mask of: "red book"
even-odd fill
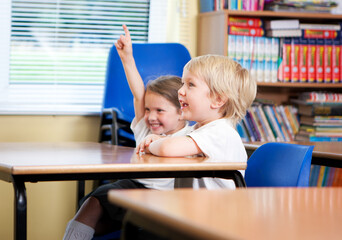
[[[332,39],[325,39],[324,42],[324,82],[327,83],[331,83],[332,81]]]
[[[322,83],[324,79],[324,40],[322,39],[317,39],[316,42],[316,62],[315,66],[316,70],[316,82],[318,83]]]
[[[339,36],[340,42],[340,54],[339,61],[340,77],[340,83],[342,83],[342,32],[341,30],[339,34],[341,35]]]
[[[338,31],[334,30],[317,30],[309,29],[305,29],[304,28],[303,33],[304,38],[310,38],[327,39],[335,39],[338,35]]]
[[[308,39],[308,59],[307,63],[308,75],[308,82],[311,83],[315,82],[316,78],[316,70],[315,66],[316,60],[316,40],[314,39]]]
[[[308,63],[307,65],[308,57],[308,40],[303,38],[300,38],[299,43],[300,41],[299,54],[299,70],[300,68],[299,75],[299,81],[302,82],[307,82],[308,78]]]
[[[299,48],[300,50],[299,38],[292,38],[291,43],[291,78],[291,82],[299,82]]]
[[[264,35],[264,31],[263,29],[259,27],[257,28],[241,27],[233,26],[229,26],[228,30],[228,34],[237,35],[247,36],[251,36],[260,37]]]
[[[228,25],[232,26],[247,27],[262,27],[262,20],[259,18],[255,18],[237,17],[229,17],[228,20]]]
[[[341,54],[341,43],[340,39],[335,39],[334,41],[333,39],[332,52],[332,83],[338,83],[340,82],[342,77],[341,76],[342,69],[341,68],[342,55]]]
[[[283,81],[286,82],[290,82],[291,78],[291,38],[284,38],[283,47],[283,58],[282,63],[283,71]]]

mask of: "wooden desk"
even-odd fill
[[[327,166],[333,167],[337,167],[342,168],[342,142],[291,142],[289,143],[293,143],[305,145],[313,145],[315,146],[313,151],[312,158],[312,164]],[[250,143],[244,143],[244,145],[248,154],[249,155],[250,155],[260,146],[266,142],[252,142]]]
[[[158,178],[191,177],[216,177],[233,179],[237,187],[241,187],[245,186],[244,180],[241,174],[238,170],[244,170],[246,167],[246,163],[223,163],[213,162],[209,159],[203,158],[168,158],[156,157],[148,154],[140,156],[136,154],[134,148],[123,147],[106,144],[92,143],[0,143],[0,179],[9,182],[13,182],[14,190],[15,194],[14,235],[16,239],[26,239],[27,206],[25,182],[72,180],[124,179],[122,178]]]
[[[168,239],[194,239],[199,240],[218,239],[273,240],[334,239],[341,239],[342,233],[341,223],[342,219],[342,188],[247,188],[249,189],[226,190],[203,190],[177,189],[173,191],[139,190],[110,190],[109,199],[112,203],[117,204],[129,210],[126,220],[126,228],[123,232],[128,239],[132,239],[129,230],[130,223],[137,224]]]

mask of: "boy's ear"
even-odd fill
[[[227,102],[227,98],[226,97],[222,97],[218,96],[214,98],[213,99],[211,105],[212,108],[215,109],[220,108]]]

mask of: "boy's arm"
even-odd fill
[[[122,25],[126,35],[121,35],[115,44],[118,53],[122,62],[127,80],[132,93],[134,98],[134,105],[135,117],[138,122],[144,116],[145,110],[144,95],[145,97],[145,87],[142,79],[137,69],[133,55],[132,44],[130,34],[128,29],[126,25]]]
[[[149,152],[153,154],[158,156],[173,157],[178,157],[189,156],[202,153],[201,149],[200,149],[196,143],[191,137],[187,136],[178,136],[176,137],[167,137],[154,141],[150,144],[148,148]]]

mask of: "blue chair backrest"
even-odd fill
[[[255,151],[250,157],[247,163],[247,168],[245,172],[245,180],[248,187],[307,187],[309,184],[309,179],[311,164],[312,153],[314,146],[308,146],[295,144],[281,143],[266,143],[255,150]]]
[[[133,45],[133,53],[138,70],[145,84],[149,81],[157,78],[163,75],[175,75],[181,77],[182,75],[184,65],[191,59],[189,52],[183,45],[176,43],[137,43]],[[123,67],[120,58],[114,45],[111,49],[108,57],[106,77],[106,82],[103,103],[103,108],[113,108],[116,110],[118,119],[119,119],[131,122],[134,116],[133,97],[128,85]]]

